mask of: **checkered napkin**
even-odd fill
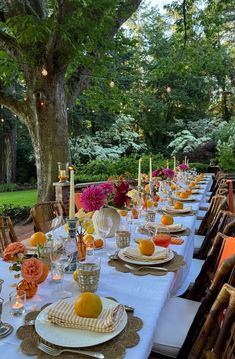
[[[99,332],[110,332],[114,331],[120,322],[123,317],[125,311],[124,306],[120,304],[114,307],[109,307],[108,309],[104,309],[98,318],[87,318],[78,316],[75,312],[74,308],[74,304],[67,303],[63,300],[62,300],[50,309],[48,313],[48,320],[57,325],[62,327],[82,329],[87,330]]]

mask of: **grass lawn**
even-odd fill
[[[8,204],[26,206],[32,206],[36,203],[37,191],[38,190],[35,189],[31,190],[26,190],[11,192],[6,192],[0,193],[0,204]]]

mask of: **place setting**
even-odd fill
[[[126,349],[137,345],[140,339],[138,332],[143,327],[143,321],[139,318],[133,315],[133,310],[126,310],[127,307],[119,303],[113,298],[107,297],[105,298],[90,292],[85,292],[76,297],[64,299],[54,303],[43,306],[40,311],[32,311],[25,316],[24,325],[20,326],[16,333],[17,337],[21,340],[20,348],[23,353],[29,355],[35,355],[41,359],[46,359],[52,356],[59,356],[62,358],[71,358],[75,357],[79,359],[90,357],[102,359],[124,358]]]
[[[179,201],[177,201],[173,204],[175,205],[162,206],[162,208],[158,210],[158,213],[165,214],[169,214],[173,216],[173,217],[178,216],[182,217],[185,216],[189,216],[196,215],[196,211],[192,210],[192,206],[185,206],[183,202]]]

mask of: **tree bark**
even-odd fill
[[[12,127],[6,130],[2,130],[0,136],[0,183],[8,183],[15,182],[16,174],[16,125],[15,123]]]
[[[31,126],[28,126],[34,148],[37,171],[38,202],[48,201],[54,199],[54,189],[52,185],[53,182],[58,181],[58,173],[57,162],[69,162],[70,159],[68,137],[68,132],[67,113],[64,89],[64,74],[59,73],[45,79],[44,82],[43,91],[34,91],[33,101],[36,103],[31,103],[33,109],[34,106],[34,117],[31,122]]]

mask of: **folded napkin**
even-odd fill
[[[177,230],[182,229],[182,224],[178,224],[164,225],[160,223],[157,223],[157,226],[155,227],[160,228],[166,228],[170,230]]]
[[[75,312],[74,308],[74,304],[67,303],[63,300],[62,300],[50,309],[48,313],[48,320],[57,325],[62,327],[73,328],[88,330],[98,332],[110,332],[114,331],[120,322],[123,317],[125,311],[124,306],[120,304],[114,307],[111,306],[107,309],[103,309],[101,313],[98,318],[87,318],[78,316]]]
[[[171,213],[185,213],[190,212],[192,211],[192,207],[191,206],[187,206],[189,207],[186,207],[182,209],[176,209],[173,207],[164,207],[163,210],[168,212]]]
[[[155,246],[155,252],[150,256],[146,256],[141,254],[139,251],[138,247],[127,247],[123,253],[124,256],[130,259],[138,260],[140,261],[144,261],[148,262],[151,261],[151,262],[156,260],[156,261],[168,258],[168,251],[166,248],[158,247],[157,251]]]

